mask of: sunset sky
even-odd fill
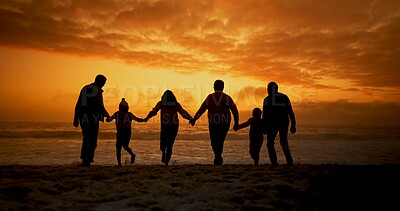
[[[214,80],[221,79],[225,81],[226,91],[237,102],[242,122],[248,118],[248,111],[255,107],[261,107],[268,82],[275,81],[291,99],[299,124],[332,124],[400,126],[400,0],[240,0],[203,1],[199,0],[144,1],[114,0],[65,1],[33,0],[6,0],[0,2],[0,116],[1,120],[56,121],[72,121],[73,111],[80,89],[85,85],[92,82],[97,74],[104,74],[108,79],[104,91],[105,106],[112,114],[116,109],[121,97],[127,98],[132,112],[138,115],[145,115],[155,104],[166,89],[172,89],[181,103],[190,113],[194,114],[206,96],[211,93]]]

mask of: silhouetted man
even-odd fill
[[[221,80],[216,80],[214,83],[214,90],[215,92],[207,96],[207,97],[197,112],[194,117],[190,122],[193,126],[197,119],[208,109],[209,132],[211,141],[211,145],[215,156],[214,165],[222,165],[223,161],[222,155],[224,142],[227,134],[229,130],[231,119],[231,111],[234,118],[234,124],[236,128],[239,121],[239,116],[237,108],[231,97],[223,92],[224,86],[224,82]]]
[[[101,88],[105,85],[107,78],[103,75],[97,75],[94,82],[83,87],[81,91],[77,102],[75,108],[74,120],[73,124],[76,128],[80,124],[82,132],[83,138],[81,152],[82,166],[90,166],[90,162],[94,162],[93,157],[94,159],[95,150],[97,146],[97,142],[99,127],[99,121],[104,122],[104,117],[108,117],[109,115],[104,106],[103,101],[103,97],[102,95],[103,91]]]
[[[292,108],[291,103],[287,95],[278,92],[278,85],[274,82],[270,82],[267,87],[268,91],[268,96],[264,99],[263,108],[263,120],[266,125],[267,141],[267,147],[269,155],[270,160],[272,165],[277,165],[277,157],[274,145],[274,141],[277,134],[279,133],[280,139],[280,143],[286,159],[288,165],[293,164],[293,160],[290,151],[288,143],[288,138],[289,118],[291,125],[290,130],[291,134],[296,132],[296,122],[294,113]]]

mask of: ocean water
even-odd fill
[[[400,164],[400,131],[396,128],[349,127],[305,126],[299,125],[297,134],[289,134],[289,144],[295,164],[325,164],[329,163],[346,164]],[[46,165],[60,164],[64,165],[75,164],[80,161],[79,157],[82,140],[81,128],[74,128],[70,122],[0,122],[0,165],[13,164]],[[181,123],[178,135],[174,145],[171,165],[192,164],[213,164],[213,153],[210,144],[207,125],[197,125],[193,127],[185,122]],[[132,125],[132,135],[130,146],[136,155],[136,164],[147,165],[161,165],[161,154],[159,148],[159,131],[160,125],[156,123],[134,123]],[[253,164],[248,152],[249,147],[248,134],[249,127],[236,132],[230,130],[225,142],[223,155],[225,164]],[[101,123],[98,144],[93,165],[116,165],[115,148],[115,123]],[[260,164],[269,164],[265,138],[260,154]],[[276,145],[278,162],[284,164],[285,160],[277,136]],[[129,159],[129,154],[122,150],[122,160]]]

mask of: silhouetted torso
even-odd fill
[[[278,93],[268,95],[264,100],[263,109],[263,119],[267,125],[268,126],[287,126],[289,123],[289,116],[294,115],[289,98],[284,94],[278,92]]]
[[[139,118],[134,115],[130,112],[122,111],[117,111],[110,117],[116,120],[115,122],[117,130],[117,131],[124,130],[131,130],[131,124],[132,120],[139,119]]]
[[[252,138],[257,137],[261,135],[261,136],[263,135],[264,127],[264,123],[262,119],[260,118],[251,117],[248,121],[249,121],[250,125],[249,135],[251,139]]]
[[[208,117],[209,123],[218,124],[230,124],[231,120],[231,116],[230,109],[237,110],[235,104],[230,96],[226,94],[221,91],[216,91],[208,96],[203,103],[200,108],[198,112],[200,114],[204,113],[208,108]]]
[[[159,110],[161,110],[161,114],[160,118],[161,122],[161,125],[169,125],[173,124],[175,125],[179,125],[179,121],[178,114],[179,112],[184,118],[189,119],[189,117],[191,117],[186,110],[184,110],[179,102],[173,103],[176,105],[168,106],[164,106],[162,105],[162,101],[159,101],[150,113],[151,116],[155,116]]]
[[[100,121],[104,122],[104,117],[108,115],[108,114],[104,107],[102,94],[103,90],[92,83],[83,87],[80,94],[78,101],[75,108],[75,118],[78,118],[81,123],[97,123]]]

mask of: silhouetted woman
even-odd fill
[[[156,115],[160,109],[161,113],[160,119],[161,123],[160,142],[160,149],[162,153],[162,163],[168,164],[171,158],[173,145],[178,132],[179,124],[178,113],[184,118],[190,120],[192,119],[191,115],[185,110],[182,107],[177,101],[175,96],[172,91],[166,90],[162,96],[161,100],[156,105],[149,113],[146,118],[146,120]]]

